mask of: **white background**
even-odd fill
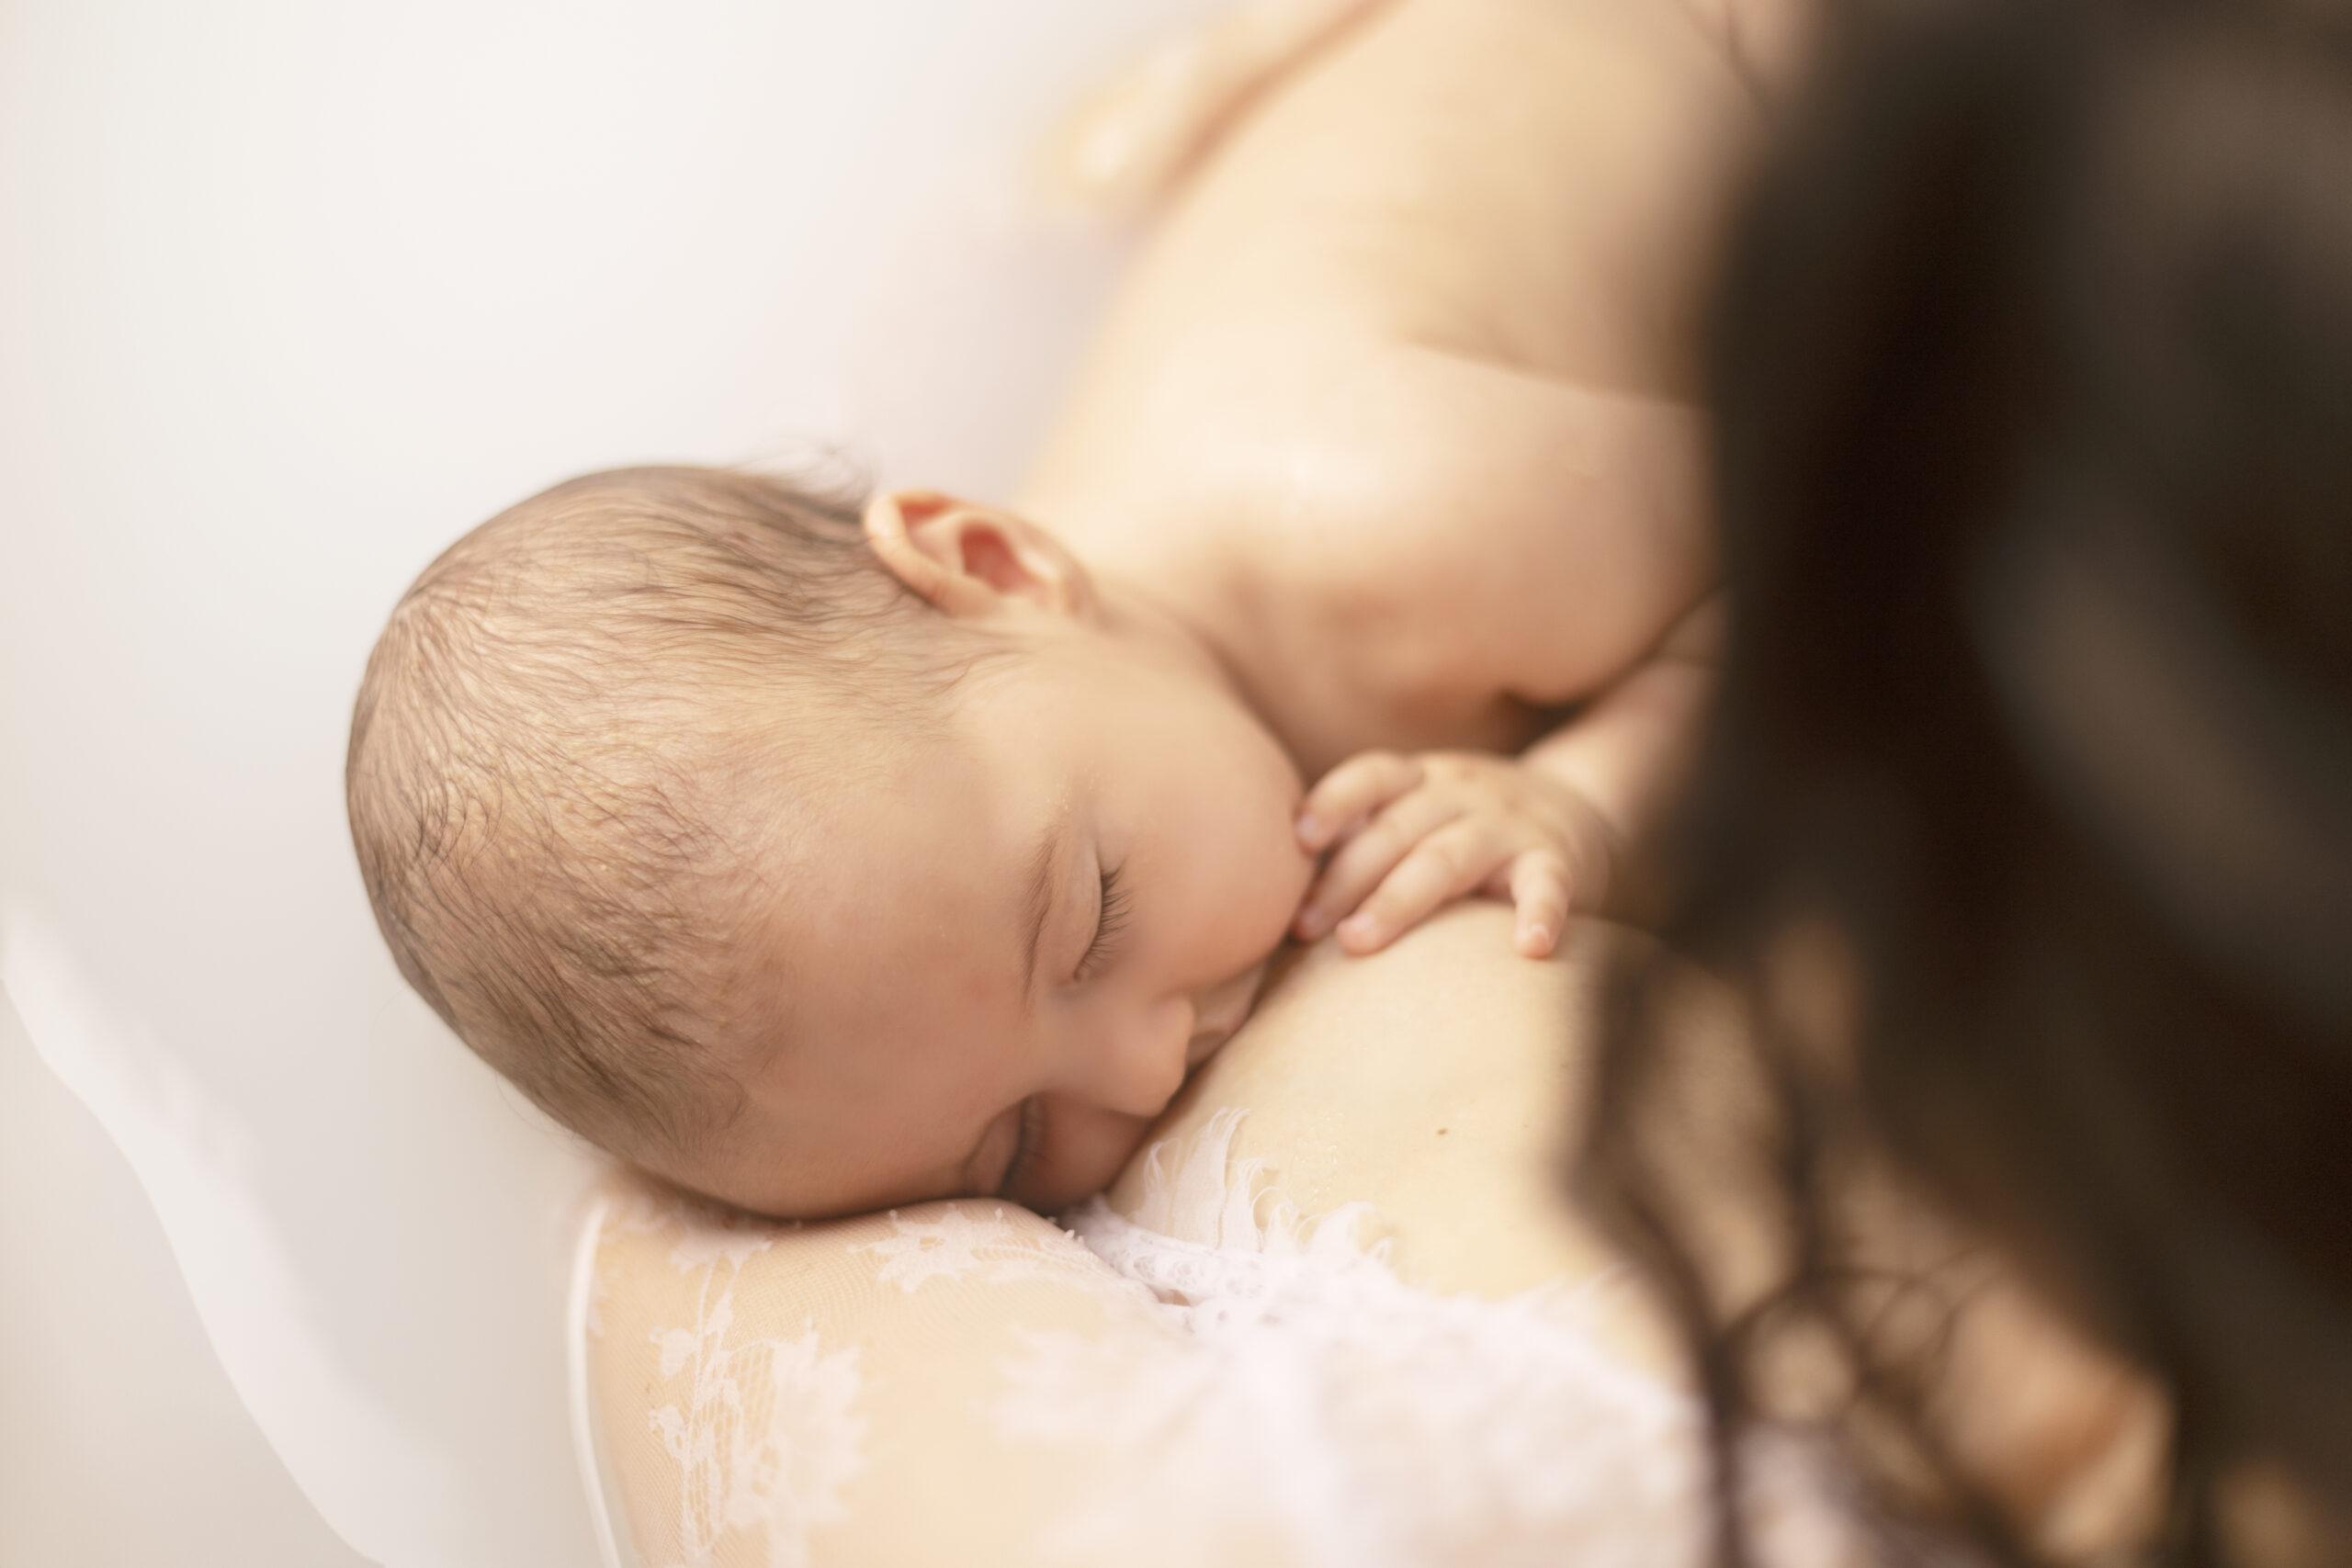
[[[737,0],[691,5],[0,2],[0,1562],[17,1563],[584,1564],[593,1554],[564,1430],[558,1319],[571,1209],[590,1163],[455,1045],[400,983],[370,925],[343,826],[339,779],[350,695],[382,615],[416,569],[467,525],[571,471],[641,459],[740,460],[839,443],[878,475],[1001,494],[1012,481],[1111,269],[1108,243],[1038,216],[1024,196],[1023,152],[1077,89],[1203,0]]]

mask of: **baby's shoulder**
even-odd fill
[[[1455,702],[1507,697],[1541,707],[1585,699],[1643,657],[1704,593],[1712,569],[1702,481],[1703,439],[1694,410],[1671,400],[1593,390],[1496,364],[1411,345],[1391,345],[1363,364],[1352,395],[1303,404],[1314,412],[1265,450],[1268,471],[1246,477],[1223,510],[1213,544],[1307,646],[1340,654],[1377,688]]]
[[[1295,325],[1275,343],[1252,342],[1242,354],[1172,365],[1150,399],[1086,399],[1024,491],[1023,504],[1068,536],[1084,558],[1159,588],[1231,654],[1268,716],[1310,769],[1369,746],[1514,749],[1532,735],[1536,713],[1589,698],[1651,651],[1711,586],[1713,547],[1704,511],[1702,434],[1695,410],[1671,400],[1595,389],[1451,348]]]

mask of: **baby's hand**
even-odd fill
[[[1443,905],[1473,893],[1510,900],[1517,909],[1515,945],[1526,956],[1542,958],[1555,950],[1570,909],[1599,907],[1619,854],[1615,830],[1568,784],[1512,759],[1480,752],[1430,752],[1410,757],[1378,751],[1358,755],[1334,768],[1309,791],[1297,823],[1298,839],[1309,852],[1333,851],[1302,904],[1294,927],[1301,940],[1314,941],[1335,928],[1340,946],[1355,954],[1374,953]]]

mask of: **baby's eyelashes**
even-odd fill
[[[1123,866],[1104,867],[1099,876],[1098,905],[1094,934],[1072,977],[1081,982],[1100,973],[1115,955],[1131,910],[1130,896],[1122,877]]]

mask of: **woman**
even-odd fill
[[[2343,713],[2346,659],[2326,623],[2346,560],[2324,513],[2348,491],[2324,411],[2342,387],[2343,178],[2293,183],[2281,141],[2341,175],[2343,85],[2308,56],[2282,83],[2275,33],[2187,15],[2092,36],[2019,17],[1858,39],[1798,124],[1749,223],[1723,315],[1718,382],[1740,646],[1691,822],[1672,935],[1743,982],[1736,998],[1597,925],[1544,966],[1513,959],[1480,908],[1455,911],[1370,962],[1306,953],[1169,1115],[1159,1147],[1080,1222],[1091,1252],[1025,1212],[963,1202],[786,1232],[743,1229],[631,1197],[605,1226],[598,1371],[608,1457],[651,1561],[1689,1561],[1707,1548],[1712,1486],[1725,1554],[1801,1562],[1882,1559],[1931,1536],[1971,1538],[2007,1558],[2163,1547],[2246,1561],[2335,1560],[2344,1288],[2335,1129],[2345,1106],[2341,970],[2324,961],[2343,879],[2296,874],[2342,848],[2323,723],[2278,713]],[[1841,1498],[1830,1465],[1786,1434],[1834,1430],[1877,1488]],[[1701,1347],[1691,1383],[1719,1417],[1713,1458],[1676,1365],[1674,1329]],[[1630,965],[1643,979],[1610,1030],[1601,1001]],[[2180,191],[2167,134],[2212,163]],[[1610,1242],[1622,1239],[1663,1291],[1634,1290]],[[1578,1205],[1555,1202],[1561,1154],[1583,1169]],[[2233,702],[2192,704],[2220,668]]]
[[[1700,1406],[1676,1385],[1669,1341],[1589,1224],[1557,1201],[1559,1162],[1590,1061],[1601,979],[1634,939],[1593,924],[1556,960],[1534,964],[1509,950],[1509,911],[1485,904],[1451,911],[1373,959],[1350,959],[1328,942],[1295,957],[1245,1028],[1201,1070],[1107,1201],[1071,1217],[1088,1246],[1019,1207],[967,1200],[778,1231],[625,1193],[601,1226],[594,1364],[602,1443],[647,1562],[1375,1563],[1701,1561],[1708,1539],[1708,1469]],[[1769,1443],[1758,1449],[1752,1515],[1788,1564],[1861,1562],[1809,1455]],[[1729,1021],[1700,1003],[1685,1023],[1720,1038]]]

